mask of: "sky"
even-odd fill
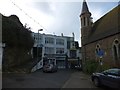
[[[0,13],[1,13],[5,16],[16,15],[18,16],[23,25],[25,25],[25,23],[30,27],[33,32],[38,32],[39,29],[43,29],[44,30],[39,33],[52,34],[54,34],[60,36],[62,32],[64,36],[68,36],[72,37],[72,33],[76,34],[75,35],[75,40],[79,42],[79,46],[81,46],[81,33],[80,29],[81,27],[80,22],[80,18],[79,16],[81,12],[83,0],[0,0]],[[90,12],[92,13],[93,21],[94,22],[111,10],[118,5],[118,1],[120,0],[86,0]]]

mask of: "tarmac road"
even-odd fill
[[[30,74],[19,73],[11,74],[3,74],[2,83],[2,87],[5,88],[61,88],[68,79],[70,78],[71,74],[75,72],[74,70],[58,70],[58,72],[52,73],[43,73],[42,70],[39,70],[35,72]]]
[[[2,83],[2,88],[96,88],[92,83],[90,79],[90,76],[83,73],[83,72],[75,70],[58,70],[58,72],[52,73],[43,73],[42,70],[39,70],[35,72],[30,74],[19,73],[13,74],[3,74]],[[101,88],[98,90],[102,90]]]

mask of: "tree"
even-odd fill
[[[20,65],[27,62],[29,60],[31,60],[31,55],[28,54],[33,46],[34,44],[34,39],[32,37],[30,27],[28,28],[27,26],[23,26],[23,25],[20,21],[18,17],[16,15],[12,15],[8,17],[2,16],[2,42],[6,44],[6,46],[4,50],[3,57],[3,69],[6,69],[11,67]]]

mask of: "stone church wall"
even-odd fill
[[[97,41],[93,43],[91,43],[87,45],[86,46],[86,55],[85,59],[88,60],[95,60],[99,61],[100,58],[99,57],[96,53],[96,46],[99,45],[100,45],[100,50],[101,48],[104,52],[104,57],[103,55],[102,60],[103,64],[106,64],[112,67],[116,66],[116,65],[113,54],[113,43],[115,39],[118,39],[120,43],[120,34],[118,35],[111,36],[102,40]],[[120,66],[120,59],[118,62]]]

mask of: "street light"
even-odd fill
[[[38,37],[37,42],[38,40],[37,45],[37,60],[39,56],[38,54],[38,50],[39,40],[39,31],[43,31],[43,29],[39,29],[38,32]]]

